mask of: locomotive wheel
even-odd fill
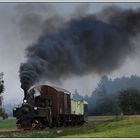
[[[38,129],[43,129],[44,128],[42,123],[40,122],[38,125]]]
[[[37,125],[36,123],[32,123],[32,127],[31,128],[32,130],[36,129]]]
[[[19,124],[17,124],[17,129],[21,129],[21,125]]]

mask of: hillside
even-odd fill
[[[90,138],[116,138],[139,138],[140,136],[140,132],[139,134],[140,128],[140,116],[138,115],[132,116],[122,116],[124,117],[117,116],[119,117],[113,116],[90,116],[89,119],[88,123],[84,124],[83,126],[79,126],[60,128],[55,128],[43,130],[29,131],[22,131],[16,130],[15,124],[15,120],[11,119],[12,120],[8,120],[0,121],[0,137],[20,138],[46,138],[51,137],[49,138],[56,137],[75,138]]]

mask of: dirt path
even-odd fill
[[[8,128],[10,129],[4,128],[2,129],[0,129],[0,132],[18,132],[23,130],[19,130],[15,128],[12,129]]]

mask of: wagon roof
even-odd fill
[[[50,86],[53,88],[58,91],[63,92],[67,94],[72,94],[70,92],[62,88],[57,87],[53,86]]]
[[[71,100],[80,101],[84,103],[84,104],[88,104],[88,102],[82,99],[71,98]]]
[[[56,91],[63,92],[66,94],[72,94],[70,92],[64,89],[57,87],[49,85],[37,85],[39,86],[35,86],[30,89],[36,88],[37,89],[41,87],[42,86],[47,86],[55,89]]]

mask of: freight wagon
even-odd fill
[[[71,99],[71,93],[68,91],[57,87],[53,87],[48,85],[40,85],[42,86],[37,86],[30,89],[27,94],[26,98],[24,98],[23,103],[21,107],[15,108],[13,110],[13,116],[16,117],[17,121],[17,126],[18,128],[29,129],[34,129],[48,127],[52,127],[56,126],[58,127],[63,126],[74,125],[83,124],[86,120],[87,122],[87,113],[88,109],[87,106],[87,102],[86,102],[82,100]]]

